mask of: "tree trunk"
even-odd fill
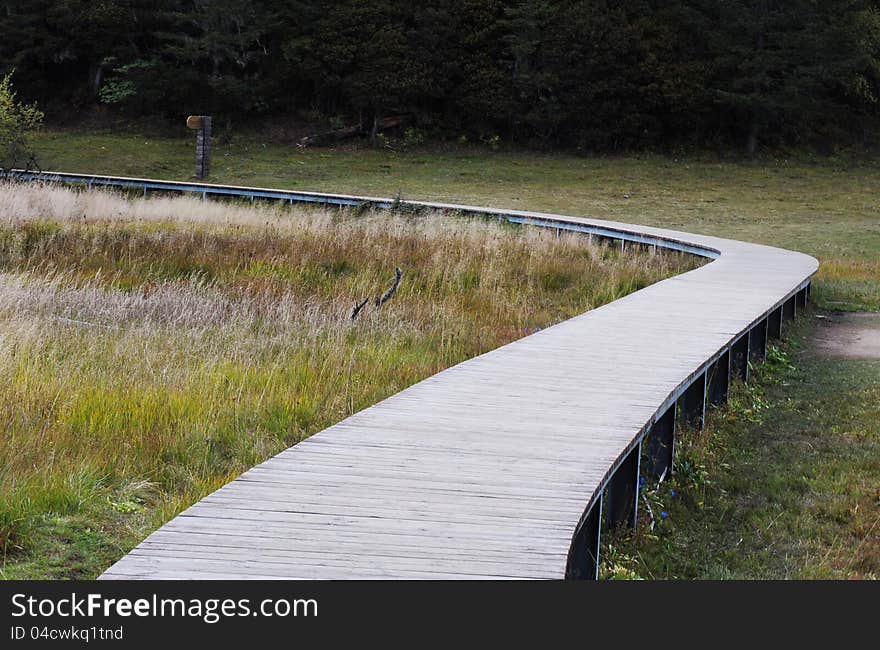
[[[370,140],[371,146],[375,144],[379,126],[379,117],[378,113],[373,113],[373,121],[370,133]]]
[[[92,64],[89,69],[89,97],[93,100],[98,100],[99,94],[103,81],[103,66],[100,64]]]
[[[759,128],[757,119],[753,117],[750,122],[746,146],[747,144],[747,152],[749,156],[753,156],[756,154],[758,143],[758,136]]]

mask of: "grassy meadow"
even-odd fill
[[[0,183],[0,483],[0,576],[7,578],[92,578],[166,519],[251,466],[307,436],[439,370],[696,265],[693,257],[593,246],[586,238],[455,216],[294,207],[274,203],[206,202],[190,197],[127,198],[119,193]],[[378,309],[373,301],[390,287],[396,266],[404,273],[394,296]],[[356,320],[351,320],[353,306],[369,299]]]
[[[355,263],[355,273],[320,267],[320,254],[257,276],[287,279],[276,290],[294,292],[296,286],[325,287],[312,296],[312,317],[327,327],[294,355],[319,355],[318,340],[345,339],[343,357],[327,362],[320,381],[336,383],[327,397],[282,395],[279,383],[306,386],[288,364],[279,363],[264,395],[251,360],[273,357],[239,353],[210,316],[215,307],[189,307],[202,316],[160,316],[160,303],[185,289],[201,302],[220,295],[231,315],[247,311],[230,292],[253,305],[244,261],[195,268],[199,257],[152,245],[158,259],[128,261],[117,251],[110,265],[78,234],[80,253],[55,249],[4,260],[2,296],[22,296],[0,306],[0,351],[6,361],[0,400],[15,418],[29,418],[30,437],[5,437],[2,461],[21,475],[13,490],[5,472],[0,527],[8,540],[1,576],[90,576],[187,502],[236,474],[254,460],[381,396],[370,375],[386,358],[415,378],[640,285],[611,269],[644,261],[614,258],[612,251],[588,251],[581,242],[541,240],[531,267],[514,257],[531,279],[527,283],[495,254],[469,256],[497,238],[482,232],[436,262],[445,270],[423,312],[442,314],[444,321],[415,319],[423,292],[413,290],[417,275],[437,272],[415,265],[395,249]],[[880,577],[880,489],[877,447],[880,442],[880,367],[876,361],[822,357],[810,343],[812,314],[756,373],[755,383],[735,386],[729,404],[710,413],[706,430],[681,435],[678,471],[671,482],[645,488],[655,517],[643,516],[639,534],[607,536],[605,576],[659,578]],[[251,135],[215,141],[212,181],[438,200],[585,215],[742,239],[809,252],[822,262],[812,293],[821,317],[823,310],[880,310],[880,166],[874,161],[810,157],[728,160],[708,155],[585,158],[460,147],[436,150],[300,149]],[[33,141],[45,169],[190,180],[194,137],[181,128],[181,137],[47,130]],[[116,440],[103,465],[78,432],[107,425],[93,401],[116,390],[131,410],[113,415],[123,422],[139,421],[138,407],[172,421],[196,392],[182,376],[186,366],[199,378],[200,399],[219,406],[208,430],[197,408],[180,419],[168,455],[160,462],[132,455],[127,475],[120,471],[126,445],[145,448],[165,423],[143,419],[143,438]],[[75,228],[146,232],[220,234],[236,227],[256,238],[265,224],[262,212],[246,229],[230,204],[205,203],[196,210],[165,210],[115,224],[90,216]],[[81,208],[55,212],[43,207],[6,222],[3,248],[46,239],[52,228],[73,229]],[[353,303],[387,288],[397,263],[406,271],[400,293],[378,312],[366,311],[356,324],[345,321]],[[295,217],[362,227],[379,216],[304,211]],[[90,359],[112,370],[116,382],[91,390]],[[248,421],[236,400],[261,414],[280,401],[278,420]],[[254,329],[234,318],[243,333],[278,326],[274,315]],[[516,247],[520,234],[503,228],[497,239]],[[40,389],[31,401],[20,388],[29,376]],[[671,273],[681,261],[668,260],[648,273]],[[610,273],[618,278],[596,293],[595,279]],[[185,345],[163,348],[164,333]],[[245,349],[265,349],[249,333]],[[600,268],[580,269],[582,253]],[[131,373],[141,391],[125,391]],[[292,321],[285,333],[308,331]],[[406,385],[395,373],[393,390]]]
[[[462,147],[431,151],[372,149],[302,149],[291,145],[273,144],[270,136],[244,135],[225,141],[216,138],[213,149],[212,181],[273,187],[359,193],[514,208],[531,209],[662,226],[784,247],[812,254],[822,263],[813,294],[819,304],[836,309],[880,309],[880,192],[880,164],[849,159],[761,158],[754,160],[725,160],[706,155],[681,157],[650,155],[587,158],[553,154],[522,153]],[[194,167],[194,136],[181,125],[180,138],[104,132],[44,131],[33,142],[44,169],[189,180]]]

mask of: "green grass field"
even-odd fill
[[[587,238],[485,220],[433,215],[201,200],[195,197],[126,198],[118,193],[0,183],[0,459],[0,576],[9,578],[94,577],[171,516],[259,462],[337,421],[449,366],[695,266],[695,257],[591,244]],[[398,265],[404,272],[395,294],[379,308],[373,301],[391,286]],[[354,321],[353,306],[365,302]]]
[[[252,137],[213,145],[213,181],[284,188],[358,193],[548,211],[661,226],[740,239],[798,250],[814,255],[823,263],[816,285],[815,299],[822,305],[839,309],[880,309],[880,186],[880,166],[831,160],[809,161],[770,160],[724,162],[711,159],[649,156],[610,158],[588,158],[468,149],[393,152],[386,149],[306,149],[264,142]],[[180,138],[161,138],[125,134],[44,131],[33,141],[44,169],[190,180],[194,165],[194,136],[181,127]]]
[[[822,309],[880,310],[880,166],[873,162],[789,160],[722,161],[714,158],[654,156],[591,158],[465,149],[396,152],[370,149],[305,149],[276,145],[251,137],[215,144],[213,181],[427,199],[585,215],[731,237],[799,250],[816,256],[822,263],[812,294]],[[655,529],[612,539],[605,568],[607,575],[657,577],[877,577],[880,573],[880,489],[878,465],[880,369],[877,362],[823,358],[808,344],[810,321],[806,319],[794,339],[775,352],[754,386],[737,388],[729,407],[713,412],[705,432],[682,438],[681,472],[651,495],[658,518]],[[190,180],[193,162],[193,134],[177,138],[48,131],[34,141],[45,169]],[[100,545],[101,533],[60,521],[52,538],[39,543],[69,563],[79,548],[85,557]]]

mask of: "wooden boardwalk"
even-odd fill
[[[642,440],[657,433],[676,403],[697,411],[725,385],[744,349],[760,356],[767,339],[806,301],[810,279],[819,264],[812,257],[771,247],[646,227],[555,215],[421,203],[428,206],[494,214],[551,227],[572,228],[635,241],[696,251],[716,259],[696,270],[657,283],[614,302],[447,369],[336,424],[255,467],[169,521],[106,571],[102,579],[163,579],[534,578],[593,577],[603,492],[610,483],[615,492],[606,509],[620,507],[620,485],[629,486],[628,501],[639,473],[638,456]],[[319,200],[323,195],[290,192],[291,200]],[[385,205],[388,199],[345,198]]]

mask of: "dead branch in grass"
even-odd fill
[[[352,321],[356,320],[360,312],[370,299],[366,297],[364,300],[355,306],[352,312],[350,319]]]
[[[403,272],[399,267],[395,267],[395,273],[396,277],[392,285],[384,295],[375,299],[375,304],[378,309],[394,295],[400,283]]]

